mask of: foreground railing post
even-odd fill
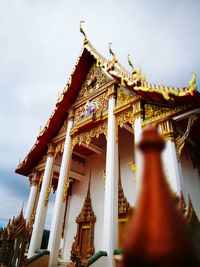
[[[141,267],[182,267],[199,266],[196,260],[189,238],[186,225],[181,216],[176,209],[175,204],[175,199],[168,186],[163,173],[161,158],[161,152],[164,148],[164,142],[157,129],[149,126],[144,129],[141,140],[139,144],[139,148],[142,152],[143,156],[143,164],[144,168],[143,172],[141,189],[137,204],[132,219],[129,230],[126,237],[124,247],[124,256],[123,265],[127,267],[132,266]]]

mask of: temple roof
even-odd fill
[[[194,73],[192,79],[187,87],[179,88],[152,84],[148,83],[144,77],[141,74],[139,70],[137,71],[133,68],[130,74],[117,60],[114,55],[111,61],[101,56],[91,44],[88,40],[85,40],[82,50],[68,81],[57,101],[54,109],[49,119],[44,127],[38,135],[35,143],[26,157],[18,166],[15,172],[24,175],[28,175],[33,167],[36,165],[47,150],[47,144],[51,141],[53,137],[57,135],[68,115],[68,110],[77,98],[80,88],[84,81],[85,77],[92,65],[96,62],[97,66],[101,67],[108,75],[121,85],[140,96],[151,101],[164,103],[172,106],[175,105],[184,104],[188,103],[196,107],[200,105],[200,95],[197,89],[195,76]]]

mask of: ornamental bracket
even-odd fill
[[[186,131],[185,132],[182,136],[179,135],[176,139],[176,141],[175,139],[176,145],[178,158],[180,161],[180,157],[185,144],[185,142],[190,132],[190,130],[194,123],[198,118],[198,115],[193,115],[189,117]]]

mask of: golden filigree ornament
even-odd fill
[[[98,138],[100,135],[101,134],[107,135],[107,121],[105,121],[105,122],[93,128],[88,131],[75,135],[72,139],[72,151],[75,145],[77,145],[86,144],[88,147],[93,137]]]
[[[77,125],[81,120],[86,118],[92,115],[94,115],[100,112],[106,111],[108,108],[107,93],[104,93],[95,98],[90,101],[89,100],[81,106],[76,109],[75,112],[74,121],[74,125]]]
[[[90,195],[90,191],[91,171],[90,173],[90,177],[88,187],[87,194],[85,198],[83,206],[80,213],[79,214],[76,218],[77,228],[77,232],[75,236],[71,251],[71,260],[77,264],[77,263],[81,263],[80,266],[85,266],[87,259],[94,255],[95,251],[94,244],[94,226],[96,219],[96,217],[92,208],[92,203]],[[83,247],[82,245],[84,242],[85,246]]]
[[[51,184],[50,182],[46,191],[44,203],[45,208],[46,207],[48,203],[51,190]]]
[[[199,229],[200,225],[200,222],[194,208],[192,202],[191,197],[188,193],[188,202],[185,214],[186,219],[190,226],[194,227],[198,227]]]
[[[33,211],[31,215],[31,217],[29,223],[29,229],[32,230],[35,219],[36,211]]]
[[[63,202],[65,202],[67,197],[67,194],[70,182],[69,184],[69,180],[67,180],[64,185],[63,194]]]
[[[117,91],[117,105],[115,106],[119,107],[123,106],[129,103],[130,103],[135,100],[138,99],[138,96],[134,96],[131,94],[119,88]]]
[[[121,129],[122,128],[124,124],[129,123],[130,123],[132,126],[136,115],[134,112],[135,111],[130,110],[126,111],[128,110],[125,111],[121,113],[116,115],[117,125],[118,127],[119,125]]]
[[[79,99],[83,97],[87,97],[95,91],[99,91],[102,87],[103,86],[109,82],[110,82],[110,80],[104,73],[101,69],[102,68],[97,67],[95,63],[94,63],[88,73],[82,86],[78,96],[77,99]]]
[[[156,124],[160,121],[164,119],[165,120],[166,120],[176,114],[188,109],[188,106],[179,106],[181,107],[172,108],[174,109],[165,108],[161,108],[161,110],[157,111],[156,111],[155,115],[151,116],[151,117],[147,115],[147,119],[146,117],[144,121],[143,120],[142,126],[146,126],[145,125],[154,123]]]
[[[165,121],[164,121],[159,124],[160,126],[161,132],[165,141],[169,140],[174,141],[174,132],[172,124],[169,120]]]
[[[136,171],[136,165],[134,161],[133,160],[129,162],[128,163],[127,165],[130,169],[131,167],[131,170],[134,174]]]
[[[54,157],[55,159],[60,152],[61,155],[64,151],[64,146],[65,142],[61,142],[57,144],[55,150]]]
[[[106,176],[106,170],[105,169],[101,171],[100,174],[104,182],[104,190],[105,190]]]
[[[146,104],[144,105],[145,111],[145,120],[149,119],[153,119],[151,118],[159,116],[164,113],[172,110],[171,108],[158,106],[156,105]]]
[[[61,128],[58,134],[58,135],[66,132],[67,130],[68,124],[68,120],[65,120],[62,127]]]
[[[48,149],[46,155],[49,156],[54,156],[55,149],[55,145],[51,143],[49,144],[48,145]]]
[[[106,173],[105,169],[100,172],[100,173],[103,180],[107,179],[106,178]]]
[[[180,135],[176,138],[175,142],[176,142],[177,153],[179,160],[184,146],[185,144],[185,142],[190,132],[190,130],[194,123],[198,118],[198,115],[193,115],[189,117],[186,131],[185,132],[182,137],[181,135],[180,137]]]

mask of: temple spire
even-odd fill
[[[88,185],[87,194],[87,198],[91,197],[90,196],[90,191],[91,177],[91,170],[90,168],[90,173]]]
[[[126,216],[130,214],[131,210],[131,208],[129,202],[128,202],[126,197],[125,197],[121,181],[121,171],[120,156],[119,159],[119,168],[118,173],[119,171],[118,186],[118,211],[119,217],[124,216]]]

